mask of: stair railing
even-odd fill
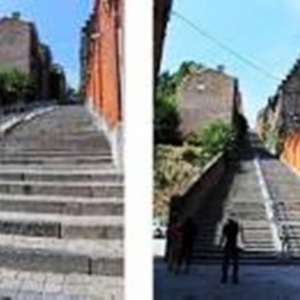
[[[277,204],[281,209],[282,215],[281,221],[285,222],[284,223],[281,227],[284,241],[287,243],[287,251],[290,257],[292,253],[292,247],[291,240],[294,240],[296,244],[296,251],[299,252],[300,248],[300,244],[296,236],[295,232],[293,228],[289,223],[290,220],[288,214],[288,210],[284,201],[277,202]],[[279,209],[277,206],[277,212],[279,216]]]

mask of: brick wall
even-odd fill
[[[120,84],[122,73],[121,75],[120,56],[120,46],[119,31],[122,26],[122,1],[111,1],[96,1],[95,5],[93,31],[86,33],[90,36],[85,38],[89,39],[87,51],[88,55],[86,67],[87,69],[87,80],[84,93],[92,104],[93,109],[104,117],[109,127],[114,127],[122,120],[121,108],[121,88]]]
[[[204,69],[206,70],[201,70],[186,77],[179,88],[177,97],[178,101],[181,120],[181,130],[184,136],[193,131],[197,131],[205,126],[210,122],[219,119],[232,123],[233,117],[233,112],[241,110],[241,97],[238,88],[236,79],[220,71],[211,69]]]
[[[190,183],[183,191],[176,196],[172,198],[170,202],[169,217],[169,222],[168,226],[171,226],[179,221],[182,221],[190,217],[194,219],[196,217],[203,206],[208,199],[209,194],[217,185],[223,177],[225,173],[225,161],[223,155],[218,155],[208,164],[201,175]],[[167,245],[169,245],[169,241],[167,241]]]
[[[122,111],[123,107],[122,103],[123,87],[123,36],[124,32],[123,28],[123,14],[124,16],[123,0],[95,0],[94,10],[82,31],[81,60],[81,72],[83,95],[101,127],[106,133],[111,143],[115,160],[119,166],[123,146],[122,129]]]
[[[5,66],[9,67],[16,68],[27,73],[31,72],[30,71],[30,57],[31,29],[30,24],[9,18],[3,18],[0,22],[0,66]]]

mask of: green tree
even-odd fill
[[[157,86],[155,91],[154,114],[154,129],[155,143],[158,144],[160,143],[165,144],[175,144],[179,143],[180,139],[180,135],[179,130],[180,120],[178,112],[177,105],[175,97],[176,91],[176,85],[174,79],[174,77],[167,72],[164,72],[159,78]]]
[[[203,153],[205,153],[210,156],[214,156],[220,152],[231,151],[234,144],[235,138],[235,132],[232,126],[220,120],[218,120],[206,126],[203,130],[200,137],[201,139],[201,145]]]
[[[186,76],[203,68],[203,65],[192,61],[188,61],[182,63],[177,71],[172,74],[168,71],[161,74],[158,78],[155,90],[154,113],[154,129],[155,143],[170,144],[180,144],[182,141],[179,126],[180,128],[180,120],[176,98],[177,89]]]
[[[0,70],[0,96],[4,104],[11,104],[15,103],[19,101],[25,101],[29,95],[34,92],[35,86],[33,79],[27,74],[23,72],[16,69],[2,68]]]
[[[176,103],[172,97],[173,96],[158,95],[155,104],[155,116],[154,125],[155,133],[154,131],[155,137],[155,143],[158,144],[160,143],[165,144],[176,144],[180,143],[180,134],[179,130],[180,120]]]

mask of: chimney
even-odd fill
[[[221,64],[222,65],[218,65],[217,67],[217,71],[221,73],[224,73],[225,69],[225,66]]]
[[[21,16],[21,13],[19,12],[13,12],[12,14],[12,18],[16,20],[19,20]]]

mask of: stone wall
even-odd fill
[[[178,89],[177,97],[181,122],[181,131],[184,137],[185,136],[192,132],[198,131],[211,122],[219,119],[229,123],[233,121],[233,114],[241,110],[241,97],[236,79],[226,74],[222,71],[211,69],[203,69],[189,75],[185,78]]]
[[[30,71],[30,40],[31,30],[30,25],[24,22],[17,20],[9,18],[4,18],[0,20],[0,66],[15,68],[27,73],[31,72]]]
[[[170,202],[170,210],[169,220],[171,225],[178,220],[183,220],[189,217],[194,217],[198,213],[202,206],[205,202],[207,196],[212,190],[221,180],[225,172],[225,162],[224,157],[221,153],[213,159],[204,169],[201,175],[197,177],[193,180],[177,195],[172,198]]]

